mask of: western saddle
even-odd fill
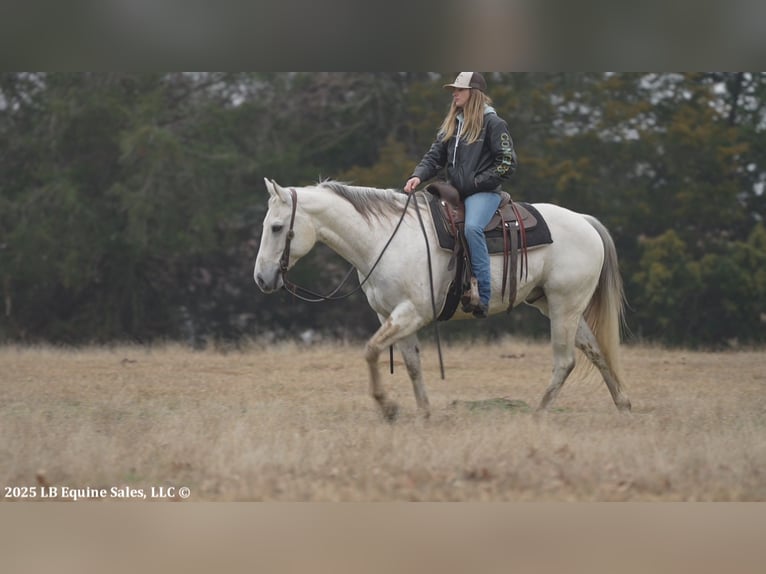
[[[450,288],[447,301],[438,320],[448,320],[455,313],[458,297],[464,312],[470,312],[478,302],[478,291],[475,278],[471,270],[470,253],[464,236],[465,207],[456,188],[445,182],[435,182],[424,188],[438,199],[439,211],[445,228],[454,240],[453,253],[457,262],[456,276]],[[507,311],[511,311],[514,305],[517,289],[517,278],[516,269],[519,268],[518,278],[523,279],[528,270],[526,231],[536,227],[538,222],[534,215],[520,204],[513,201],[508,193],[502,191],[500,205],[485,229],[485,233],[494,232],[502,235],[502,250],[491,251],[503,254],[503,279],[501,296],[504,301],[507,288],[509,305]]]

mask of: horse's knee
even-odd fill
[[[373,344],[367,343],[364,354],[366,362],[369,364],[377,363],[380,353],[380,352]]]

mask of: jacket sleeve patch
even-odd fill
[[[503,133],[501,136],[501,154],[498,159],[498,163],[496,167],[496,172],[502,176],[504,175],[513,168],[513,147],[508,133]]]

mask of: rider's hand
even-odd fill
[[[414,191],[421,182],[420,178],[415,176],[409,179],[406,183],[403,189],[406,193],[410,193]]]

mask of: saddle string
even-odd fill
[[[523,219],[516,205],[512,203],[512,207],[515,215],[516,215],[519,227],[521,257],[519,273],[519,281],[528,277],[528,255],[526,231],[526,227],[524,224]],[[511,305],[514,303],[511,300]]]

